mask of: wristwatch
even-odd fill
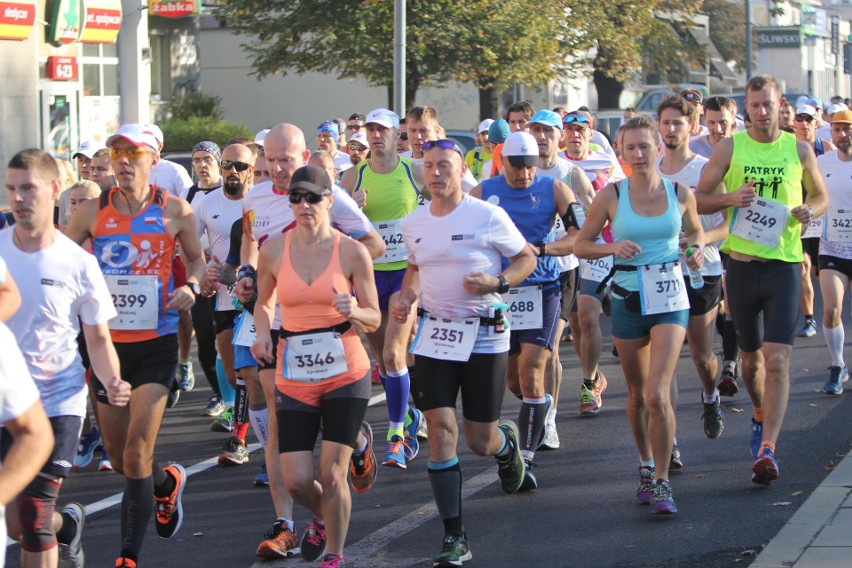
[[[507,279],[501,274],[497,276],[499,283],[497,290],[498,294],[504,294],[508,292],[510,288],[510,285]]]
[[[187,281],[185,285],[186,286],[190,289],[194,296],[197,297],[201,295],[201,289],[199,284],[194,282]]]
[[[546,250],[546,243],[544,242],[539,242],[537,245],[539,252],[539,256],[545,256],[547,255]]]

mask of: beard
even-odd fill
[[[243,191],[244,187],[244,183],[236,182],[236,183],[225,180],[223,183],[223,188],[226,193],[232,196],[239,195]]]

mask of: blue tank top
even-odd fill
[[[682,224],[682,216],[674,186],[669,180],[663,179],[667,200],[667,210],[660,216],[649,217],[637,215],[630,204],[628,178],[620,182],[618,204],[615,216],[611,224],[614,242],[629,240],[639,245],[643,249],[641,253],[630,259],[615,258],[615,266],[642,266],[675,261],[678,257],[679,234]],[[638,275],[633,271],[616,271],[612,280],[620,286],[630,291],[639,291]]]
[[[504,175],[482,181],[482,199],[504,209],[528,243],[550,242],[554,240],[553,230],[557,213],[554,199],[553,178],[536,175],[530,187],[523,189],[512,188],[506,183]],[[556,257],[552,256],[537,257],[537,266],[531,275],[518,286],[539,285],[557,285],[560,273]],[[508,265],[508,261],[503,258],[503,269]]]

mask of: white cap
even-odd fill
[[[849,110],[846,104],[841,103],[837,103],[829,106],[826,111],[828,115],[832,115],[840,111]]]
[[[266,136],[270,131],[270,129],[261,129],[256,135],[254,140],[254,144],[261,146],[263,145]]]
[[[370,147],[366,136],[363,132],[359,131],[350,137],[349,142],[356,142],[366,147]]]
[[[494,121],[494,120],[489,118],[482,121],[479,125],[478,131],[479,133],[486,132],[488,131],[491,125]]]
[[[796,111],[796,115],[805,114],[813,117],[816,115],[816,111],[815,107],[809,104],[803,104],[797,106]]]
[[[151,123],[143,125],[143,128],[151,134],[152,134],[159,144],[164,144],[164,136],[162,130],[156,125]]]
[[[119,138],[125,139],[138,148],[146,145],[152,148],[155,152],[159,152],[158,148],[159,142],[151,131],[146,127],[149,126],[136,123],[128,123],[121,126],[117,132],[108,138],[106,143],[108,147],[113,144]]]
[[[95,153],[99,150],[105,147],[102,143],[97,141],[91,140],[87,140],[82,143],[72,156],[72,159],[76,159],[77,156],[80,155],[87,157],[88,159],[92,159]]]
[[[503,144],[502,152],[502,156],[508,159],[509,163],[514,167],[529,166],[537,166],[539,154],[538,144],[532,135],[523,131],[517,131],[510,134]]]
[[[388,128],[399,128],[399,116],[391,110],[383,108],[379,108],[368,113],[366,117],[365,124],[375,123]]]

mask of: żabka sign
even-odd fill
[[[195,15],[199,13],[201,0],[150,0],[148,7],[150,14],[170,18],[177,18]]]
[[[57,0],[54,6],[54,10],[50,28],[49,38],[51,42],[57,45],[73,43],[79,39],[84,24],[82,16],[83,12],[81,4],[81,0]]]
[[[22,1],[15,2],[0,2],[0,39],[21,40],[27,40],[35,23],[36,9],[34,2]]]

